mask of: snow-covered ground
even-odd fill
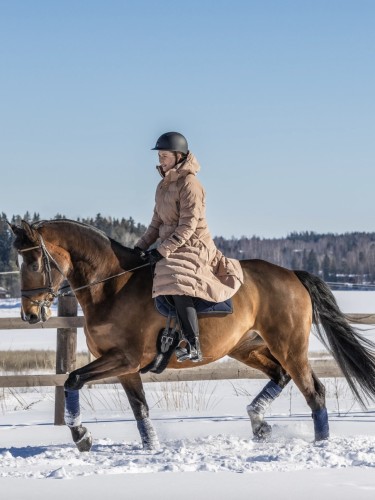
[[[156,384],[146,384],[145,389],[150,406],[152,420],[159,435],[161,449],[149,453],[141,448],[137,429],[121,386],[98,386],[81,390],[82,419],[94,436],[94,446],[90,453],[79,454],[72,442],[68,428],[53,426],[54,390],[47,388],[0,390],[0,489],[2,498],[9,499],[79,498],[83,495],[96,498],[165,499],[210,498],[219,499],[272,498],[309,500],[318,497],[324,499],[373,499],[375,494],[375,404],[364,411],[356,404],[342,379],[326,379],[326,385],[332,438],[326,443],[314,444],[312,420],[307,405],[293,385],[288,386],[272,407],[267,419],[273,425],[273,436],[266,444],[252,441],[250,424],[246,412],[246,406],[265,383],[259,380]],[[54,348],[55,336],[52,330],[0,333],[0,349],[31,348]],[[375,311],[375,292],[335,292],[343,311],[370,313]],[[15,308],[5,308],[0,305],[0,315],[4,317],[18,314]],[[374,336],[374,328],[368,334]]]

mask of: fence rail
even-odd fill
[[[58,307],[58,316],[49,318],[48,322],[31,325],[18,318],[0,318],[0,330],[25,329],[57,329],[56,368],[56,374],[22,375],[6,375],[0,376],[0,387],[24,387],[47,386],[55,387],[55,424],[60,425],[64,423],[63,415],[64,411],[64,397],[63,386],[69,372],[75,369],[76,358],[77,328],[84,327],[84,317],[77,315],[77,300],[73,297],[60,297]],[[147,382],[162,382],[208,380],[241,379],[262,379],[267,377],[260,372],[234,360],[229,360],[224,362],[220,361],[208,365],[185,369],[167,369],[159,375],[149,373],[142,375],[142,381]],[[341,377],[342,374],[335,361],[326,353],[316,353],[311,355],[310,362],[315,373],[320,377]],[[348,321],[355,324],[370,325],[375,325],[375,314],[357,313],[355,314],[346,314]],[[117,379],[110,378],[94,383],[116,383]]]
[[[240,379],[266,379],[267,377],[259,371],[234,360],[230,360],[223,362],[217,362],[202,366],[188,369],[166,369],[160,374],[148,373],[141,375],[143,382],[173,382],[184,381]],[[47,374],[45,375],[5,375],[0,377],[0,387],[20,387],[49,386],[62,387],[68,375],[66,374]],[[319,357],[311,357],[310,362],[315,373],[320,377],[341,377],[342,374],[334,360],[329,356],[319,352]],[[107,378],[88,385],[107,384],[113,384],[118,382],[117,378]]]
[[[25,322],[20,318],[0,318],[0,330],[9,330],[34,329],[46,329],[69,328],[83,328],[84,324],[84,316],[66,317],[56,316],[58,317],[52,317],[45,323],[39,323],[31,325]]]

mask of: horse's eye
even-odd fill
[[[33,272],[37,272],[39,270],[39,266],[37,262],[35,262],[31,264],[30,267]]]

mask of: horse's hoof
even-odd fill
[[[75,442],[77,449],[81,452],[87,452],[91,450],[92,444],[93,442],[91,433],[86,429],[86,431],[82,438]]]
[[[271,437],[272,433],[272,427],[266,422],[262,422],[261,426],[254,431],[254,433],[253,440],[259,442],[265,441],[269,439]]]
[[[159,441],[156,433],[149,418],[145,418],[137,421],[137,425],[140,435],[142,442],[143,449],[151,451],[154,450],[158,450],[160,447]]]
[[[80,425],[81,426],[73,427],[70,429],[72,434],[73,440],[77,447],[80,452],[89,452],[92,446],[92,436],[88,429]]]
[[[151,441],[144,441],[142,442],[143,448],[146,451],[156,451],[160,449],[160,444],[158,440],[159,439],[154,439]]]
[[[328,441],[330,437],[329,434],[324,433],[322,434],[315,434],[314,443],[317,444],[323,444]]]

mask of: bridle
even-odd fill
[[[46,278],[47,285],[43,287],[28,289],[21,289],[21,297],[26,298],[31,302],[39,306],[43,311],[43,307],[49,308],[54,300],[58,295],[58,293],[54,292],[53,287],[51,261],[63,277],[65,277],[59,266],[55,260],[50,254],[47,249],[43,239],[41,235],[39,235],[40,240],[40,244],[35,246],[24,249],[18,250],[19,253],[23,253],[37,249],[40,249],[42,252],[42,256],[43,266],[42,271]],[[48,292],[48,295],[51,299],[36,300],[31,298],[34,294]]]
[[[66,279],[65,275],[60,268],[56,261],[49,252],[41,235],[39,233],[40,244],[35,246],[19,250],[18,249],[19,254],[37,249],[40,249],[42,253],[43,266],[42,271],[45,275],[47,284],[43,287],[28,289],[21,289],[21,297],[27,298],[31,302],[39,306],[43,316],[46,312],[45,308],[49,308],[52,304],[53,300],[59,297],[73,295],[75,292],[104,282],[145,267],[150,266],[149,262],[131,269],[123,271],[117,274],[90,283],[70,290],[70,285],[63,285],[56,293],[53,289],[52,270],[52,263],[62,276]],[[48,292],[48,299],[36,300],[31,298],[34,294]],[[69,288],[68,291],[63,292],[64,288]]]

